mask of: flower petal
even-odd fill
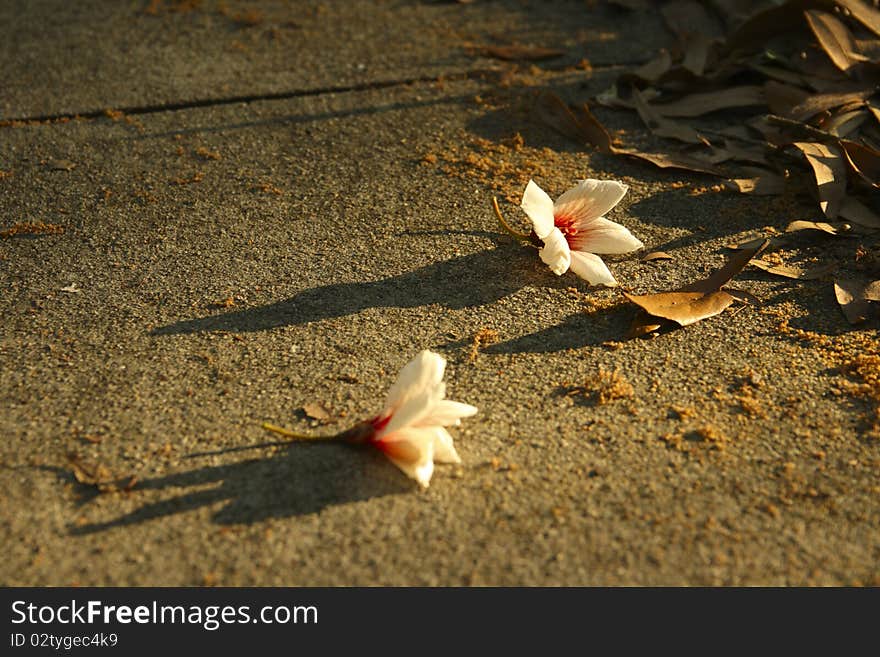
[[[601,217],[617,205],[628,190],[628,186],[616,181],[603,181],[592,179],[579,180],[576,186],[562,194],[555,202],[553,212],[555,217],[566,217],[572,219],[576,228],[579,223]]]
[[[578,227],[578,232],[572,240],[572,248],[581,251],[599,254],[618,254],[627,253],[644,247],[643,243],[639,240],[625,227],[601,216]]]
[[[433,427],[434,437],[433,449],[434,451],[434,461],[441,463],[461,463],[461,460],[454,446],[452,436],[442,427]]]
[[[546,236],[542,238],[545,246],[539,250],[539,254],[543,262],[547,264],[555,274],[561,275],[567,271],[571,263],[571,258],[570,249],[564,236],[559,229],[554,227]]]
[[[421,394],[426,390],[437,387],[442,380],[445,369],[446,361],[442,356],[428,350],[423,350],[412,359],[401,371],[396,381],[389,390],[386,400],[386,414],[393,412],[403,406],[409,400]]]
[[[571,251],[571,270],[580,277],[588,282],[592,285],[604,285],[609,287],[613,287],[617,285],[615,278],[600,257],[591,253],[587,253],[578,251]]]
[[[377,433],[377,438],[392,434],[405,428],[415,426],[422,422],[436,405],[445,395],[445,384],[441,382],[432,387],[426,387],[414,396],[408,396],[402,405],[391,411],[391,418],[385,427]]]
[[[424,487],[428,487],[434,468],[434,454],[436,435],[432,429],[426,428],[415,428],[409,427],[388,435],[383,439],[374,443],[397,467]]]
[[[554,226],[554,205],[552,200],[534,181],[530,180],[523,195],[521,206],[533,223],[533,229],[538,237],[543,240],[552,230]]]
[[[478,412],[477,407],[462,403],[443,399],[434,404],[430,411],[418,424],[418,426],[454,426],[460,424],[460,419],[466,417],[472,416]]]

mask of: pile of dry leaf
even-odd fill
[[[660,10],[677,44],[658,53],[649,62],[620,76],[610,89],[593,100],[599,106],[635,111],[660,145],[649,152],[613,139],[586,103],[571,107],[552,92],[540,96],[537,114],[554,129],[604,152],[642,160],[661,168],[681,169],[717,177],[728,190],[749,194],[781,195],[788,185],[808,190],[818,204],[816,222],[790,222],[788,233],[807,228],[833,235],[865,235],[873,241],[872,252],[855,258],[869,264],[856,276],[836,278],[835,294],[849,322],[857,323],[876,313],[880,292],[880,263],[875,232],[880,228],[880,207],[876,193],[880,179],[880,10],[865,0],[792,0],[785,2],[762,0],[673,0],[662,4]],[[772,274],[802,279],[828,274],[836,265],[828,262],[809,273],[779,262],[752,262]],[[655,10],[657,3],[640,0],[615,1],[629,11]]]

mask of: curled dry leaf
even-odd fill
[[[880,301],[880,280],[877,280],[867,284],[864,289],[864,296],[867,300],[872,301]]]
[[[652,106],[647,103],[638,89],[633,88],[632,97],[635,107],[641,119],[652,132],[658,136],[672,138],[686,143],[697,144],[706,143],[706,139],[694,129],[684,124],[676,122],[661,115]]]
[[[753,178],[729,179],[723,183],[726,189],[746,194],[751,194],[759,196],[773,196],[783,194],[785,187],[785,178],[780,175],[769,171]]]
[[[649,262],[661,260],[672,260],[674,257],[665,252],[661,251],[653,251],[655,252],[650,252],[641,257],[641,261],[645,262]]]
[[[721,289],[730,279],[741,271],[752,258],[766,248],[768,241],[764,240],[752,248],[738,251],[732,255],[724,266],[714,272],[708,277],[687,285],[674,291],[643,295],[634,295],[624,292],[625,297],[641,308],[629,330],[629,337],[639,337],[653,332],[669,322],[683,327],[720,314],[736,300],[748,299],[751,295],[733,294],[738,291],[727,291]]]
[[[778,265],[759,259],[755,259],[749,263],[770,274],[792,279],[803,280],[813,280],[821,278],[831,273],[837,269],[837,263],[830,263],[809,268],[805,268],[792,265]]]
[[[740,86],[708,92],[691,94],[673,102],[655,105],[656,110],[664,117],[695,117],[721,110],[726,109],[759,105],[766,105],[766,99],[762,86]]]
[[[857,20],[876,35],[880,36],[880,11],[879,11],[862,0],[835,0],[836,4],[844,8]]]
[[[610,136],[586,105],[576,108],[574,112],[557,94],[550,92],[545,92],[538,97],[535,107],[536,114],[541,121],[561,134],[581,143],[591,144],[603,152],[611,152],[612,146]]]
[[[853,197],[848,195],[843,201],[839,214],[840,217],[847,220],[864,227],[877,229],[880,228],[880,216],[870,208]]]
[[[846,140],[842,140],[840,143],[848,163],[857,174],[866,182],[873,187],[880,187],[880,152],[874,150],[858,143]]]
[[[630,76],[636,79],[647,82],[655,82],[670,70],[672,63],[672,59],[670,53],[665,49],[661,49],[657,55],[651,60],[636,69],[623,78]]]
[[[834,64],[841,70],[848,73],[854,67],[868,59],[859,52],[852,35],[846,25],[829,13],[817,10],[806,10],[805,15],[808,25],[815,35],[820,45]]]
[[[820,207],[828,218],[837,218],[844,197],[846,193],[846,169],[845,162],[839,149],[835,145],[813,142],[795,142],[794,146],[802,152],[813,170],[814,177],[816,182]]]
[[[724,172],[709,162],[683,153],[652,153],[626,148],[620,148],[613,145],[611,137],[586,104],[571,108],[560,98],[551,91],[540,95],[536,107],[537,115],[544,123],[561,134],[581,143],[591,144],[603,152],[627,156],[646,161],[660,168],[672,168],[722,177],[727,176]]]
[[[725,291],[721,290],[709,293],[697,292],[671,292],[643,295],[634,295],[623,292],[626,297],[641,308],[649,315],[655,318],[660,318],[672,321],[682,326],[686,326],[720,313],[734,302],[734,298]]]
[[[841,224],[836,226],[823,222],[816,222],[801,220],[797,220],[789,224],[786,228],[785,233],[791,233],[806,230],[810,230],[819,231],[834,236],[839,236],[845,233],[849,230],[849,226],[845,224]]]
[[[850,279],[837,279],[834,284],[835,295],[842,312],[849,323],[854,325],[864,322],[873,312],[871,301],[867,296],[869,285],[863,282]],[[874,291],[872,286],[872,295]]]
[[[740,243],[727,245],[726,248],[733,250],[748,250],[753,249],[767,242],[768,248],[776,248],[781,245],[784,240],[781,238],[773,238],[769,239],[762,237],[756,237]]]
[[[863,102],[875,92],[873,88],[869,87],[855,91],[839,92],[811,95],[788,112],[789,117],[797,121],[805,121],[822,112],[847,105],[853,105]]]

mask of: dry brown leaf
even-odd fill
[[[877,122],[880,123],[880,105],[878,105],[876,101],[870,100],[867,103],[868,109],[874,117]]]
[[[794,108],[800,106],[810,97],[809,93],[800,88],[779,82],[774,80],[770,80],[764,84],[764,91],[767,104],[772,113],[784,116],[790,116]]]
[[[853,91],[811,95],[789,111],[788,116],[797,121],[806,121],[822,112],[840,107],[862,103],[875,92],[873,88],[866,88]]]
[[[643,295],[634,295],[624,292],[624,296],[645,311],[649,316],[673,321],[681,326],[686,326],[716,315],[720,313],[734,302],[734,298],[725,291],[720,290],[712,293],[692,292],[671,292]]]
[[[665,252],[661,251],[655,251],[646,254],[639,259],[644,262],[649,262],[663,260],[670,260],[675,259],[671,255]]]
[[[655,104],[655,108],[663,117],[695,117],[723,109],[763,105],[767,103],[762,86],[738,86],[709,92],[692,94],[669,103]]]
[[[837,4],[847,9],[853,17],[875,34],[880,36],[880,12],[862,0],[835,0]]]
[[[808,86],[804,76],[800,74],[778,66],[750,63],[749,68],[769,78],[768,84],[774,82],[783,83],[787,86],[792,85],[796,88]],[[768,96],[768,103],[772,107],[771,99]],[[809,95],[804,92],[804,96]]]
[[[873,309],[870,302],[865,295],[867,286],[864,282],[848,279],[837,279],[834,284],[835,295],[839,305],[845,317],[850,324],[858,324],[865,321],[872,313]]]
[[[831,263],[814,267],[807,269],[801,267],[790,265],[778,265],[759,259],[751,260],[751,264],[768,273],[792,279],[803,280],[813,280],[821,278],[831,273],[837,269],[837,263]]]
[[[857,130],[868,119],[870,115],[868,111],[864,109],[856,109],[852,110],[840,109],[821,122],[821,128],[834,136],[845,138]]]
[[[709,58],[710,49],[714,39],[720,35],[720,27],[712,15],[700,3],[693,0],[674,0],[662,4],[661,12],[668,27],[677,37],[683,48],[685,54],[681,66],[697,76],[703,75]]]
[[[612,147],[612,153],[625,155],[646,161],[660,168],[671,168],[700,173],[721,177],[727,177],[726,173],[709,162],[700,159],[683,153],[672,152],[666,153],[651,153],[629,148],[622,148]]]
[[[630,74],[623,76],[625,78],[631,76],[637,79],[648,82],[654,82],[658,80],[669,71],[672,65],[672,59],[670,53],[665,49],[661,49],[655,58],[632,71]]]
[[[581,143],[592,144],[604,152],[632,157],[646,161],[660,168],[673,168],[722,177],[727,174],[710,163],[682,153],[650,153],[628,148],[613,147],[611,137],[585,104],[571,108],[554,93],[548,92],[540,95],[536,105],[537,116],[546,124],[558,132]]]
[[[866,285],[864,289],[864,296],[867,300],[875,302],[880,301],[880,280],[876,280]]]
[[[813,230],[822,232],[834,236],[838,236],[847,232],[848,227],[844,225],[836,226],[823,222],[815,222],[802,220],[798,220],[790,223],[786,228],[785,232],[789,233],[806,230]]]
[[[664,320],[673,322],[681,326],[686,326],[721,313],[737,299],[746,299],[752,295],[735,294],[721,289],[730,279],[741,271],[749,261],[766,247],[768,241],[764,240],[753,248],[735,252],[723,266],[705,279],[699,280],[674,291],[643,295],[634,295],[624,292],[625,297],[638,306],[640,310],[629,331],[629,337],[637,337],[648,334],[662,327]]]
[[[773,242],[779,238],[769,239],[762,237],[757,237],[741,243],[728,245],[725,247],[734,250],[750,250],[760,246],[766,242],[770,248],[775,248],[779,245]]]
[[[749,144],[738,143],[729,139],[724,139],[724,150],[728,152],[733,160],[763,165],[767,165],[768,144],[763,143],[757,144],[747,143]],[[765,174],[767,169],[754,169],[756,176]]]
[[[302,409],[304,413],[308,418],[320,421],[327,421],[331,416],[327,409],[319,402],[311,402],[303,405]]]
[[[714,40],[707,35],[699,32],[690,35],[685,42],[685,56],[682,62],[682,67],[697,76],[703,75],[707,65]]]
[[[880,152],[874,150],[855,142],[846,140],[841,140],[840,144],[846,157],[847,161],[854,171],[866,182],[874,187],[880,187]]]
[[[682,288],[678,291],[697,291],[706,293],[721,289],[725,285],[735,276],[743,270],[750,260],[762,252],[769,245],[769,240],[764,239],[748,248],[742,248],[728,258],[727,262],[719,269],[714,272],[707,278],[697,281]]]
[[[577,114],[556,94],[551,92],[546,92],[539,96],[535,106],[535,110],[538,116],[544,123],[558,132],[580,143],[592,144],[604,152],[610,152],[612,147],[610,136],[586,105],[576,108]]]
[[[880,216],[871,209],[850,195],[847,195],[844,199],[839,213],[839,217],[868,228],[880,228]]]
[[[840,150],[836,146],[815,142],[796,142],[792,144],[802,152],[813,170],[814,177],[816,182],[820,207],[827,218],[837,218],[844,197],[846,193],[846,170],[845,163]]]
[[[831,14],[823,11],[813,10],[806,10],[805,15],[807,22],[817,39],[820,45],[832,61],[840,70],[849,73],[851,68],[869,59],[858,52],[852,35],[846,25]]]
[[[508,46],[472,46],[468,48],[470,53],[503,60],[508,61],[526,60],[527,61],[538,61],[556,58],[566,54],[565,51],[554,49],[532,46],[514,45]]]
[[[751,16],[734,31],[726,40],[725,49],[728,52],[760,50],[766,47],[767,41],[773,37],[786,32],[800,29],[802,11],[804,3],[800,2],[786,2],[781,5],[772,7],[756,13]]]
[[[632,96],[635,108],[645,125],[656,135],[679,140],[686,143],[697,144],[706,144],[706,139],[691,127],[667,118],[661,115],[650,105],[646,102],[638,89],[632,88]]]
[[[731,179],[724,182],[725,188],[747,194],[752,194],[760,196],[779,195],[783,193],[785,189],[785,179],[779,175],[771,172],[767,172],[753,178]]]
[[[661,8],[661,13],[668,28],[683,42],[693,34],[703,34],[709,37],[720,36],[720,26],[713,16],[704,8],[703,3],[692,0],[670,0],[669,2],[665,2]]]

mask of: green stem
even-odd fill
[[[300,440],[323,441],[337,440],[339,436],[338,435],[326,436],[319,436],[304,434],[300,434],[279,426],[266,422],[261,425],[264,430],[266,430],[283,436],[292,440]]]
[[[504,219],[497,201],[497,197],[493,197],[493,209],[503,229],[509,234],[518,240],[527,242],[531,242],[531,236],[526,234],[515,231]]]

